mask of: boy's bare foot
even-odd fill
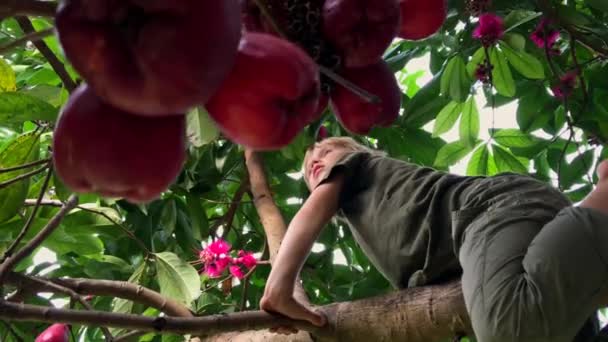
[[[580,207],[587,207],[595,209],[603,212],[608,215],[608,160],[605,160],[598,165],[597,172],[599,180],[595,188],[581,203]]]

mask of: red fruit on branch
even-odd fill
[[[180,173],[185,157],[185,115],[175,115],[160,117],[144,117],[120,110],[101,101],[88,86],[82,85],[74,92],[62,110],[54,130],[53,159],[56,172],[62,181],[74,191],[84,193],[92,192],[109,197],[122,197],[134,203],[151,201],[159,196]]]
[[[207,110],[225,135],[235,142],[256,150],[271,150],[280,148],[292,141],[302,128],[306,126],[317,113],[320,91],[318,68],[309,56],[301,49],[288,41],[267,34],[250,32],[243,35],[234,69],[220,88],[207,104]]]
[[[69,342],[69,329],[67,325],[63,324],[57,323],[50,326],[39,335],[36,337],[35,342]]]
[[[446,19],[447,9],[447,5],[446,0],[400,0],[400,4],[401,21],[399,33],[399,37],[410,40],[418,40],[426,38],[437,32],[441,27]]]
[[[67,57],[74,67],[102,99],[116,107],[143,115],[162,115],[185,112],[188,108],[207,101],[232,68],[241,32],[239,0],[174,0],[170,1],[154,0],[66,0],[60,4],[56,17],[56,25],[59,39]]]
[[[323,8],[322,27],[325,38],[334,45],[341,54],[346,67],[360,67],[370,65],[378,62],[392,41],[398,34],[400,19],[398,0],[376,0],[372,1],[350,0],[326,0]]]
[[[369,103],[342,86],[337,86],[331,96],[331,105],[334,113],[344,128],[353,133],[365,135],[375,126],[389,126],[398,118],[401,102],[401,91],[393,72],[383,60],[369,67],[345,69],[340,73],[343,77],[365,90],[379,97],[381,101],[380,103]]]

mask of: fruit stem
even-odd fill
[[[328,68],[317,63],[320,73],[347,89],[368,103],[377,104],[382,102],[377,95],[372,94],[353,83],[342,77]],[[279,35],[283,39],[289,40],[287,34],[277,23],[271,14],[269,5],[266,0],[254,0],[255,3],[259,8],[263,15],[269,22],[273,28]]]
[[[321,73],[350,91],[362,99],[369,103],[376,104],[381,103],[381,99],[377,96],[365,90],[334,72],[325,66],[319,65]]]

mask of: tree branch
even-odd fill
[[[51,161],[51,159],[41,159],[43,160],[39,160],[29,163],[20,165],[12,167],[4,168],[0,168],[0,174],[19,170],[29,168],[43,164],[47,163]]]
[[[53,34],[54,30],[53,28],[49,28],[44,30],[27,34],[15,40],[0,47],[0,55],[3,55],[11,51],[15,48],[25,44],[30,41],[33,42],[38,41],[44,38]]]
[[[57,3],[55,2],[35,0],[4,0],[0,6],[0,16],[13,16],[17,15],[34,16],[43,16],[52,17],[56,14]]]
[[[7,187],[22,180],[26,179],[40,173],[44,172],[44,171],[49,167],[45,166],[29,172],[8,180],[0,183],[0,189],[6,188]]]
[[[61,79],[65,88],[71,93],[76,89],[77,85],[71,77],[62,62],[58,58],[52,51],[44,41],[40,40],[38,41],[34,41],[33,43],[43,56],[46,58],[53,69]],[[23,31],[27,34],[36,32],[30,20],[26,17],[16,17],[17,22]]]
[[[320,341],[327,342],[345,341],[358,342],[395,340],[413,342],[437,341],[461,334],[468,334],[472,332],[461,291],[461,285],[459,280],[445,284],[413,288],[394,292],[386,295],[350,302],[338,303],[320,307],[328,316],[329,324],[322,330],[303,321],[297,321],[271,315],[261,311],[254,311],[198,317],[183,318],[171,317],[151,317],[95,311],[72,310],[11,303],[0,300],[0,318],[9,321],[34,321],[79,324],[90,326],[103,326],[154,332],[163,332],[181,334],[215,334],[226,332],[267,329],[278,324],[295,326],[299,329],[312,332]],[[291,336],[289,341],[305,341]],[[407,320],[403,314],[407,312]]]
[[[0,283],[1,285],[8,272],[10,272],[16,264],[34,251],[59,225],[64,216],[78,204],[78,197],[72,194],[64,205],[54,217],[50,219],[45,227],[20,250],[14,255],[8,257],[0,266]]]

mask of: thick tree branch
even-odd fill
[[[35,41],[33,43],[40,52],[47,60],[53,69],[61,79],[65,88],[71,93],[75,88],[76,90],[77,85],[71,77],[63,64],[43,40]],[[27,34],[36,32],[30,20],[26,17],[16,17],[17,22],[23,31]]]
[[[13,16],[17,15],[36,16],[42,16],[53,17],[55,14],[58,2],[34,0],[3,0],[0,6],[0,16]]]
[[[2,55],[12,51],[13,49],[21,46],[29,42],[34,42],[42,39],[48,36],[53,34],[54,29],[50,28],[44,30],[27,34],[11,42],[0,47],[0,55]]]
[[[78,197],[72,194],[64,205],[54,217],[50,219],[45,227],[20,250],[15,255],[9,256],[3,262],[0,266],[0,284],[2,284],[4,279],[8,272],[10,272],[16,264],[34,251],[46,238],[52,234],[59,225],[64,216],[78,204]]]
[[[122,328],[134,330],[162,332],[181,334],[215,334],[226,332],[266,329],[276,325],[295,325],[298,329],[312,332],[321,341],[327,342],[344,341],[357,342],[380,341],[397,341],[420,342],[439,341],[455,335],[472,333],[461,290],[459,280],[446,284],[408,289],[377,297],[351,302],[332,304],[321,308],[329,318],[328,327],[320,329],[302,321],[295,321],[271,315],[261,311],[253,311],[202,317],[181,318],[173,317],[150,317],[94,311],[71,310],[19,304],[0,301],[0,318],[9,321],[32,321],[53,322]],[[298,337],[292,337],[288,341],[306,341]],[[263,332],[254,335],[269,336]],[[220,341],[212,337],[207,341]]]

